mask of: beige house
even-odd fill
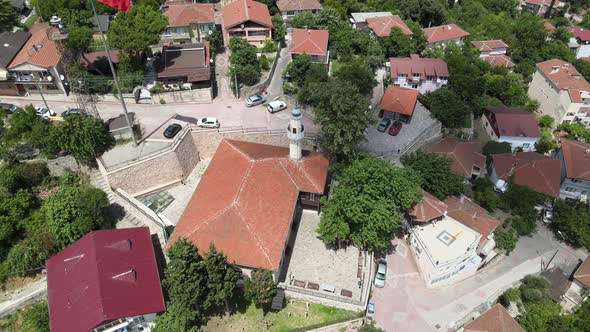
[[[260,48],[264,46],[266,40],[272,38],[272,20],[267,5],[251,0],[237,0],[224,7],[223,12],[224,40],[227,44],[230,38],[234,37],[246,39],[252,45]]]
[[[528,90],[529,97],[536,100],[540,103],[540,113],[555,118],[556,124],[575,122],[583,123],[586,127],[590,127],[590,85],[572,64],[559,59],[553,59],[544,62],[538,63]]]
[[[175,44],[192,43],[202,42],[209,32],[213,30],[215,25],[213,4],[198,3],[192,4],[174,4],[164,7],[164,14],[168,19],[169,24],[164,34],[160,35],[163,42],[171,42]]]

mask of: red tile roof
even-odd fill
[[[423,31],[427,39],[428,43],[432,43],[444,41],[459,38],[465,37],[470,34],[462,29],[462,28],[455,24],[446,25],[428,28],[424,28]]]
[[[251,0],[238,0],[226,5],[223,9],[223,18],[224,28],[227,29],[231,28],[248,21],[254,22],[269,28],[272,28],[272,22],[267,5]]]
[[[576,179],[581,179],[590,181],[590,144],[588,144],[577,141],[562,138],[560,139],[565,169],[566,177]]]
[[[27,63],[46,68],[54,67],[61,61],[61,55],[55,42],[49,39],[47,32],[47,30],[53,30],[47,23],[40,23],[39,18],[33,25],[29,31],[32,35],[10,63],[8,67],[9,69],[25,63]]]
[[[521,109],[505,107],[486,107],[484,110],[484,114],[492,125],[495,132],[498,137],[523,137],[540,138],[540,130],[535,115],[532,113]]]
[[[319,0],[279,0],[275,3],[281,12],[288,11],[316,10],[322,9]]]
[[[211,78],[211,70],[209,66],[209,41],[203,43],[185,44],[178,45],[164,46],[162,51],[161,62],[159,65],[158,78],[162,79],[169,78],[183,78],[190,83],[209,81]]]
[[[223,140],[220,144],[190,201],[168,242],[168,246],[181,237],[186,237],[200,248],[208,248],[210,241],[232,261],[241,266],[276,270],[279,266],[295,208],[300,192],[323,193],[327,177],[329,161],[325,155],[318,152],[304,151],[304,159],[297,161],[289,159],[289,148],[229,140]]]
[[[481,59],[487,62],[493,66],[500,67],[504,67],[511,68],[515,66],[515,65],[511,58],[504,54],[500,54],[502,55],[493,55],[482,57]]]
[[[488,236],[495,230],[495,228],[502,224],[502,222],[490,216],[485,209],[476,204],[466,197],[448,196],[444,201],[448,206],[448,215],[458,221],[481,234],[482,236],[480,244],[486,241]]]
[[[561,165],[559,160],[534,152],[522,152],[515,155],[509,153],[493,155],[493,166],[498,177],[505,181],[512,179],[515,184],[527,187],[535,191],[554,197],[559,197],[561,174]]]
[[[471,44],[481,52],[487,51],[491,51],[495,49],[508,48],[508,45],[501,40],[487,40],[483,41],[472,41]]]
[[[589,62],[590,64],[590,57],[581,57],[580,60],[582,60],[586,62]]]
[[[485,168],[486,157],[479,152],[478,142],[460,141],[452,137],[448,137],[437,143],[428,147],[427,151],[432,153],[443,154],[447,156],[452,161],[451,168],[452,171],[457,174],[466,177],[470,177],[472,174],[472,166],[478,166],[482,172]]]
[[[584,91],[590,91],[590,85],[572,64],[559,59],[552,59],[544,62],[537,63],[536,68],[541,72],[551,81],[556,88],[560,90],[577,89]]]
[[[582,41],[589,41],[590,39],[590,30],[584,28],[572,26],[570,26],[569,28],[568,26],[568,31],[574,35],[572,36],[574,36]]]
[[[165,311],[163,296],[150,233],[147,227],[123,229],[101,230],[91,232],[52,257],[47,262],[47,282],[50,325],[52,332],[71,331],[88,331],[106,322],[117,319]]]
[[[400,87],[389,85],[386,90],[381,102],[380,107],[381,110],[398,113],[410,116],[413,114],[416,105],[419,92],[416,90]]]
[[[168,9],[163,13],[168,19],[168,26],[172,27],[177,26],[188,26],[192,23],[215,23],[214,14],[214,5],[207,3],[193,3],[191,4],[175,4],[169,5]]]
[[[103,49],[102,51],[90,52],[81,54],[80,58],[80,62],[87,66],[92,64],[97,60],[100,58],[105,58],[107,57],[106,53]],[[110,49],[109,52],[111,59],[113,63],[118,63],[119,50],[115,49]]]
[[[463,328],[465,332],[524,332],[525,330],[511,317],[509,313],[501,304],[497,303],[477,318],[465,324]]]
[[[544,26],[546,31],[548,32],[552,32],[556,29],[550,22],[545,20],[544,22],[543,20],[543,24]]]
[[[446,214],[448,206],[443,202],[439,200],[434,196],[427,192],[423,192],[422,202],[416,205],[408,211],[408,214],[413,217],[413,221],[418,222],[427,222],[435,218],[441,217]]]
[[[420,73],[420,80],[426,80],[427,76],[442,77],[449,77],[448,66],[444,60],[435,58],[421,58],[415,54],[411,54],[410,57],[402,58],[390,58],[391,77],[395,79],[401,74],[404,74],[411,78],[414,73]]]
[[[373,31],[376,36],[381,37],[386,37],[390,35],[392,29],[397,28],[401,30],[405,35],[412,35],[413,33],[409,27],[405,23],[398,14],[391,16],[375,17],[367,18],[366,20],[368,27]]]
[[[590,256],[588,256],[585,260],[579,267],[574,274],[574,278],[584,285],[585,287],[590,288]]]
[[[296,54],[304,54],[325,56],[328,52],[328,46],[329,34],[328,30],[295,29],[293,28],[291,44],[289,49],[289,53]]]

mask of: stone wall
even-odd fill
[[[160,104],[160,101],[163,100],[167,103],[182,103],[186,102],[203,103],[209,103],[213,101],[212,92],[211,88],[202,88],[204,89],[199,89],[179,91],[161,93],[152,95],[153,104]]]

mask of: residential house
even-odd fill
[[[390,58],[389,62],[392,85],[402,87],[417,89],[420,93],[424,93],[436,90],[448,83],[448,78],[449,74],[447,64],[443,59],[429,58],[421,58],[416,54],[411,54],[410,57],[402,58]]]
[[[590,256],[588,256],[576,269],[573,274],[573,279],[570,284],[562,300],[562,306],[564,305],[563,301],[570,302],[570,311],[576,306],[580,304],[586,300],[590,291]]]
[[[20,91],[13,81],[9,74],[8,69],[9,65],[31,36],[31,33],[23,30],[18,30],[14,32],[6,32],[0,33],[0,58],[0,95],[22,95],[26,93],[25,89],[21,87]]]
[[[448,208],[447,204],[441,201],[431,194],[427,192],[423,192],[422,202],[415,204],[409,211],[408,209],[408,214],[413,225],[441,220],[446,216]]]
[[[221,141],[184,212],[170,237],[168,247],[180,238],[185,237],[199,248],[207,248],[211,242],[246,274],[257,268],[273,270],[276,282],[281,271],[286,271],[293,237],[299,221],[299,212],[303,207],[319,211],[319,200],[327,190],[329,158],[324,153],[301,150],[301,141],[304,136],[301,111],[294,109],[288,126],[289,148],[225,139]]]
[[[590,85],[572,64],[559,59],[553,59],[536,64],[536,71],[529,86],[528,93],[530,98],[537,100],[540,104],[539,110],[542,115],[548,115],[554,118],[557,125],[562,123],[579,122],[583,124],[587,127],[590,127]]]
[[[260,48],[264,46],[265,41],[272,38],[272,22],[267,5],[262,3],[251,0],[237,0],[223,7],[223,20],[225,40],[226,44],[228,43],[230,38],[235,37],[245,39],[252,45]]]
[[[295,29],[293,28],[289,52],[293,58],[300,54],[306,54],[310,55],[313,62],[324,64],[328,64],[329,60],[328,42],[329,38],[329,34],[328,30]]]
[[[165,87],[172,86],[169,88],[175,90],[181,87],[188,89],[211,88],[211,72],[209,50],[209,44],[206,40],[204,43],[185,44],[177,45],[164,46],[162,52],[161,61],[158,65],[158,72],[157,76],[158,80],[163,83]],[[172,87],[177,86],[178,88]]]
[[[500,303],[496,303],[496,304],[476,318],[470,321],[463,326],[463,332],[526,332]]]
[[[389,85],[386,90],[380,104],[380,117],[401,121],[405,123],[410,123],[413,113],[417,107],[423,107],[417,100],[419,92],[416,90]]]
[[[425,28],[422,30],[427,40],[427,48],[435,47],[440,46],[444,47],[450,43],[454,43],[458,45],[463,45],[463,38],[467,37],[470,34],[462,29],[462,28],[455,24],[449,24],[447,25]]]
[[[505,107],[485,107],[482,118],[482,122],[485,130],[493,141],[504,142],[510,143],[512,151],[522,150],[523,152],[534,151],[536,142],[541,138],[540,130],[535,115],[532,113],[521,109]]]
[[[149,330],[157,313],[165,311],[165,307],[152,238],[147,227],[92,231],[47,260],[47,294],[49,310],[50,330],[56,332],[75,331],[136,331]]]
[[[97,17],[92,16],[94,17],[91,18],[93,30],[93,34],[92,35],[93,39],[97,41],[101,41],[101,36],[100,32],[103,31],[101,32],[105,35],[105,39],[110,26],[110,16],[108,15],[97,15]]]
[[[57,42],[53,40],[54,32],[58,30],[47,25],[49,24],[37,22],[32,25],[30,30],[31,36],[20,50],[14,57],[7,68],[9,73],[9,81],[15,85],[19,94],[36,93],[41,89],[43,93],[50,94],[57,94],[61,93],[65,95],[70,91],[66,88],[65,79],[65,73],[61,60],[62,56]]]
[[[560,161],[561,165],[561,170],[560,179],[561,185],[559,193],[560,198],[564,199],[587,200],[590,189],[590,144],[583,143],[579,141],[569,140],[561,138],[561,146],[557,153],[557,157]]]
[[[534,152],[522,152],[514,154],[510,153],[492,155],[492,160],[489,166],[489,176],[496,189],[501,192],[505,192],[510,181],[514,184],[527,187],[532,190],[555,198],[559,197],[560,189],[560,182],[561,166],[559,160]]]
[[[110,69],[108,66],[108,62],[106,52],[103,50],[99,51],[91,52],[84,53],[80,55],[79,62],[85,67],[87,71],[92,72],[99,75],[110,75]],[[114,65],[118,65],[120,51],[116,49],[110,49],[109,52],[110,58]]]
[[[392,12],[357,12],[355,13],[351,13],[350,23],[351,23],[353,28],[362,30],[363,28],[364,30],[368,29],[367,19],[371,18],[382,17],[393,16]]]
[[[176,44],[193,43],[199,43],[203,42],[206,36],[215,29],[214,5],[210,3],[187,3],[185,4],[175,4],[165,5],[163,14],[168,18],[168,26],[165,32],[161,36],[162,41]]]
[[[534,14],[540,16],[544,16],[547,11],[553,2],[553,6],[554,10],[565,6],[565,3],[558,0],[552,1],[554,0],[522,0],[521,5],[522,9],[531,11]]]
[[[570,38],[568,45],[575,53],[577,58],[587,57],[590,56],[590,30],[584,28],[572,26],[567,29],[573,35]]]
[[[480,53],[480,58],[485,61],[489,63],[493,66],[502,67],[513,68],[515,65],[509,56],[506,55],[507,51],[508,45],[501,40],[487,40],[483,41],[472,41],[471,43]]]
[[[453,137],[448,137],[426,148],[427,152],[444,155],[452,161],[450,167],[452,172],[465,178],[471,180],[478,178],[485,175],[486,158],[483,154],[479,153],[479,147],[477,142],[469,141],[460,141]]]
[[[308,12],[314,14],[318,13],[322,8],[319,0],[277,0],[276,4],[284,20],[285,19],[290,19],[300,14]]]
[[[400,16],[396,15],[391,16],[371,17],[366,19],[367,25],[373,35],[379,38],[383,38],[388,37],[393,29],[400,29],[404,35],[412,35],[413,33],[411,30],[401,18]]]

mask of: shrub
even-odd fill
[[[494,154],[509,153],[513,152],[512,151],[510,143],[504,142],[489,141],[486,144],[483,148],[483,154],[489,157]]]
[[[23,186],[30,188],[40,185],[45,180],[49,177],[49,170],[46,163],[40,162],[34,162],[32,163],[24,163],[18,164],[15,168],[17,174]]]
[[[260,68],[263,70],[268,70],[270,69],[270,65],[267,57],[264,54],[260,56],[259,60]]]
[[[8,167],[0,167],[0,190],[11,193],[15,192],[19,186],[19,178],[17,173],[15,169]]]
[[[261,49],[261,52],[266,53],[276,52],[278,49],[277,42],[276,42],[271,39],[266,39],[264,45]]]
[[[151,94],[159,94],[165,92],[165,90],[161,82],[157,81],[154,86],[151,88],[149,90]]]
[[[164,98],[160,98],[160,104],[166,104],[166,100]]]
[[[32,272],[31,270],[42,267],[45,263],[45,261],[49,256],[50,252],[42,245],[43,242],[35,238],[25,238],[13,246],[10,250],[3,264],[5,265],[6,273],[3,277],[3,279],[10,276],[24,276]]]

